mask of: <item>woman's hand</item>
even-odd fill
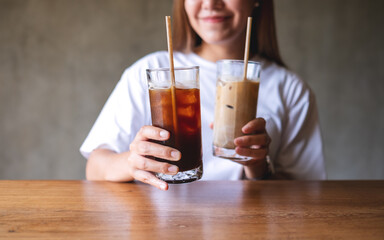
[[[105,180],[120,182],[138,180],[156,187],[162,190],[167,190],[169,185],[165,182],[157,178],[153,173],[155,172],[173,175],[177,173],[179,169],[176,165],[157,161],[150,158],[151,157],[155,157],[177,162],[181,158],[181,154],[178,150],[149,141],[154,140],[162,141],[167,140],[170,136],[168,131],[152,126],[143,126],[137,134],[130,146],[130,151],[118,154],[106,149],[98,149],[93,151],[87,163],[87,179],[95,179],[95,175],[98,181],[101,175],[104,181]]]
[[[245,161],[235,161],[245,166],[244,167],[246,177],[250,179],[255,178],[259,178],[263,177],[267,169],[266,158],[267,157],[271,140],[265,128],[266,123],[263,118],[256,118],[249,122],[242,128],[242,132],[247,135],[236,138],[234,141],[236,148],[235,150],[237,154],[244,156],[251,157],[252,159]]]
[[[154,176],[153,172],[162,173],[172,175],[176,174],[179,170],[177,166],[167,163],[161,162],[151,159],[145,156],[151,156],[173,161],[177,161],[181,159],[181,154],[178,150],[148,141],[151,140],[155,140],[162,141],[167,140],[170,136],[169,132],[160,128],[149,126],[143,126],[140,130],[133,141],[130,146],[130,155],[127,160],[128,164],[130,167],[130,175],[135,179],[147,183],[164,190],[168,189],[168,185],[163,181]]]

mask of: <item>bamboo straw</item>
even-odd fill
[[[176,102],[176,86],[174,69],[173,54],[172,34],[171,29],[171,19],[170,15],[165,17],[166,21],[167,39],[167,41],[168,49],[171,79],[171,88],[172,102],[173,118],[173,122],[175,138],[177,137],[178,127],[177,119]]]
[[[245,48],[244,57],[244,66],[243,81],[247,81],[247,69],[249,57],[249,53],[250,43],[251,33],[252,17],[248,17],[247,25],[246,38]]]

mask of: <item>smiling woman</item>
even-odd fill
[[[318,119],[315,97],[307,84],[285,68],[278,51],[274,24],[273,1],[227,0],[206,0],[202,1],[184,0],[174,0],[174,7],[175,42],[174,63],[175,67],[200,66],[201,119],[204,173],[202,180],[221,180],[281,178],[286,179],[325,179],[325,174],[321,135]],[[151,125],[150,109],[145,69],[168,67],[168,52],[162,51],[150,54],[139,60],[125,71],[81,148],[82,154],[88,159],[87,168],[87,178],[95,180],[126,181],[139,180],[163,190],[169,189],[167,183],[155,177],[154,173],[174,175],[180,170],[174,162],[183,157],[179,150],[155,143],[166,140],[171,137],[169,132]],[[245,135],[238,137],[234,140],[235,150],[238,155],[246,156],[247,160],[240,162],[231,161],[213,156],[211,147],[213,140],[212,131],[209,127],[214,118],[214,111],[217,59],[242,59],[244,55],[245,31],[249,15],[253,16],[254,20],[251,46],[250,59],[261,63],[260,93],[257,108],[259,118],[254,117],[242,127],[242,131]],[[271,176],[267,165],[272,162],[276,167],[276,174]],[[156,161],[155,158],[169,161]]]
[[[200,59],[201,71],[201,84],[215,84],[215,71],[208,71],[216,65],[199,57],[192,50],[202,41],[190,26],[185,9],[183,0],[175,1],[175,7],[181,5],[180,10],[172,14],[172,0],[153,1],[149,0],[97,0],[65,0],[0,0],[0,179],[84,179],[86,160],[76,151],[84,140],[107,98],[119,79],[123,69],[150,52],[166,49],[166,36],[163,18],[167,15],[173,16],[174,41],[182,44],[176,55],[185,57],[189,46],[189,59]],[[333,179],[384,179],[384,151],[382,147],[384,140],[384,91],[383,78],[384,34],[382,30],[384,21],[384,0],[361,1],[357,0],[322,1],[316,0],[264,0],[255,5],[252,13],[253,21],[252,52],[281,66],[270,47],[275,45],[273,11],[264,11],[274,3],[280,52],[284,62],[312,87],[318,100],[320,120],[323,132],[328,178]],[[209,177],[211,167],[208,159],[212,147],[208,144],[205,153],[205,180]],[[273,139],[269,147],[271,159],[275,162],[278,158],[271,158],[282,135]],[[202,110],[208,121],[202,127],[211,122],[208,102]],[[121,141],[128,145],[132,139],[125,140],[126,125],[121,132]],[[200,92],[211,97],[216,93],[206,88]],[[270,90],[262,83],[259,94],[266,93]],[[261,74],[263,79],[270,80],[268,73],[264,68]],[[206,139],[212,130],[208,127],[202,131]],[[279,98],[272,99],[259,95],[266,101],[274,101]],[[267,132],[271,137],[275,134],[269,131],[267,118]],[[131,104],[121,101],[122,108]],[[191,30],[188,36],[179,33]],[[169,66],[165,55],[164,68]],[[177,63],[183,66],[191,62],[181,62]],[[225,5],[228,1],[215,1]],[[139,77],[129,80],[138,81]]]

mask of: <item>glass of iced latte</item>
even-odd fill
[[[217,62],[217,84],[215,108],[215,113],[213,139],[213,155],[220,157],[239,161],[249,159],[249,157],[238,155],[235,151],[234,139],[240,136],[244,135],[241,129],[250,121],[256,117],[260,75],[260,65],[258,62],[248,61],[246,78],[244,78],[244,61],[240,60],[222,60]]]
[[[194,181],[200,179],[203,171],[202,160],[201,126],[200,103],[199,74],[199,67],[174,68],[175,80],[174,87],[171,80],[171,73],[169,68],[151,69],[146,69],[151,111],[152,125],[166,130],[170,132],[170,138],[166,141],[158,143],[169,146],[179,150],[182,156],[180,160],[175,162],[167,161],[163,159],[155,158],[156,160],[173,164],[179,166],[179,172],[175,175],[169,175],[161,173],[156,173],[157,177],[169,183],[182,183]]]

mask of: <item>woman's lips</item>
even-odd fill
[[[206,17],[200,18],[204,21],[210,23],[217,23],[226,21],[229,17],[227,16],[213,16],[211,17]]]

